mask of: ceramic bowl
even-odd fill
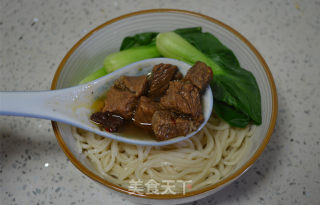
[[[217,183],[210,186],[184,194],[168,195],[157,195],[129,194],[128,190],[118,186],[102,178],[85,157],[77,151],[75,140],[72,136],[71,131],[71,127],[63,123],[52,122],[53,128],[57,139],[62,149],[70,160],[79,170],[92,179],[99,183],[107,189],[111,189],[125,197],[127,197],[141,203],[162,204],[172,204],[183,203],[196,200],[205,197],[214,193],[231,183],[243,174],[257,159],[261,154],[266,146],[272,134],[275,125],[277,114],[277,97],[276,90],[273,78],[269,69],[263,58],[250,42],[238,32],[225,24],[215,19],[201,14],[189,11],[168,9],[157,9],[153,10],[145,10],[127,14],[111,20],[99,26],[91,31],[76,43],[65,56],[59,66],[52,82],[52,89],[66,88],[75,85],[86,76],[93,71],[102,67],[104,58],[109,54],[119,50],[120,44],[124,37],[142,32],[153,31],[164,32],[180,28],[201,26],[204,31],[214,34],[220,41],[234,52],[238,59],[242,67],[252,72],[256,79],[261,93],[262,113],[262,125],[258,126],[255,133],[252,137],[252,145],[247,155],[229,175]]]

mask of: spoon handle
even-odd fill
[[[56,109],[57,106],[55,104],[54,99],[58,97],[60,93],[59,91],[34,91],[32,92],[0,92],[0,115],[19,116],[31,117],[35,118],[39,118],[57,121],[61,121],[65,116]]]

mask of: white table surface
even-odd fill
[[[156,8],[175,8],[196,11],[216,18],[235,28],[252,42],[266,60],[273,74],[277,86],[279,101],[279,114],[275,131],[264,153],[248,172],[225,189],[209,197],[193,203],[196,204],[320,204],[320,44],[320,2],[316,0],[257,1],[253,0],[237,1],[183,0],[165,1],[147,0],[137,1],[89,0],[69,1],[57,0],[53,1],[35,0],[0,0],[0,91],[46,90],[50,88],[51,81],[60,61],[73,44],[89,31],[104,22],[125,13],[143,9]],[[102,188],[75,168],[62,151],[57,143],[49,121],[36,119],[0,116],[0,204],[133,204]]]

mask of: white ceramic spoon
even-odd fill
[[[178,60],[166,58],[154,58],[137,62],[124,67],[110,74],[89,83],[63,89],[47,91],[19,92],[0,92],[0,115],[21,116],[46,119],[60,122],[72,125],[108,138],[114,139],[122,142],[140,145],[157,146],[170,144],[187,139],[197,133],[207,122],[211,114],[213,103],[212,93],[210,87],[208,87],[201,100],[203,105],[204,121],[197,130],[185,136],[178,137],[164,141],[157,141],[152,138],[148,140],[144,139],[131,138],[123,136],[119,133],[110,133],[105,131],[101,131],[98,126],[92,123],[89,118],[93,111],[90,108],[93,103],[100,97],[113,85],[114,81],[122,75],[134,76],[146,74],[152,71],[153,66],[160,63],[177,65],[180,71],[184,76],[190,67],[190,65]]]

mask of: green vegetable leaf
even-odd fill
[[[219,65],[224,71],[223,75],[218,74],[214,76],[213,85],[213,94],[215,99],[226,103],[232,107],[228,110],[236,109],[241,111],[250,117],[255,124],[261,124],[261,100],[259,88],[252,73],[240,67],[240,65],[236,57],[232,51],[221,43],[216,37],[209,33],[203,33],[198,29],[194,30],[190,29],[189,32],[176,32]]]
[[[120,51],[124,50],[137,46],[150,45],[148,44],[154,43],[155,39],[155,38],[158,34],[158,32],[146,32],[144,33],[140,33],[133,36],[129,36],[125,38],[122,42],[121,46],[120,47]]]
[[[136,39],[135,38],[130,36],[131,37],[126,37],[122,42],[121,46],[120,47],[120,51],[133,47],[136,43]]]
[[[225,64],[231,66],[240,66],[240,65],[236,57],[232,51],[221,43],[217,38],[210,33],[204,32],[201,31],[201,27],[195,27],[197,28],[179,29],[174,31],[177,33],[202,52],[209,57],[215,62],[218,63],[222,61]]]
[[[250,117],[252,121],[256,124],[261,124],[261,101],[260,92],[258,86],[254,77],[250,72],[239,67],[235,70],[236,69],[228,69],[225,67],[225,75],[215,75],[212,84],[213,91],[213,95],[215,99],[226,103],[231,106],[235,109],[242,112],[246,115]]]
[[[239,127],[243,127],[247,126],[250,121],[250,117],[239,111],[238,111],[232,107],[225,103],[215,100],[214,103],[213,108],[218,116],[220,116],[223,120],[227,122],[232,126]]]
[[[174,32],[180,35],[195,33],[202,33],[202,28],[200,27],[190,27],[188,28],[182,28],[174,30]]]

